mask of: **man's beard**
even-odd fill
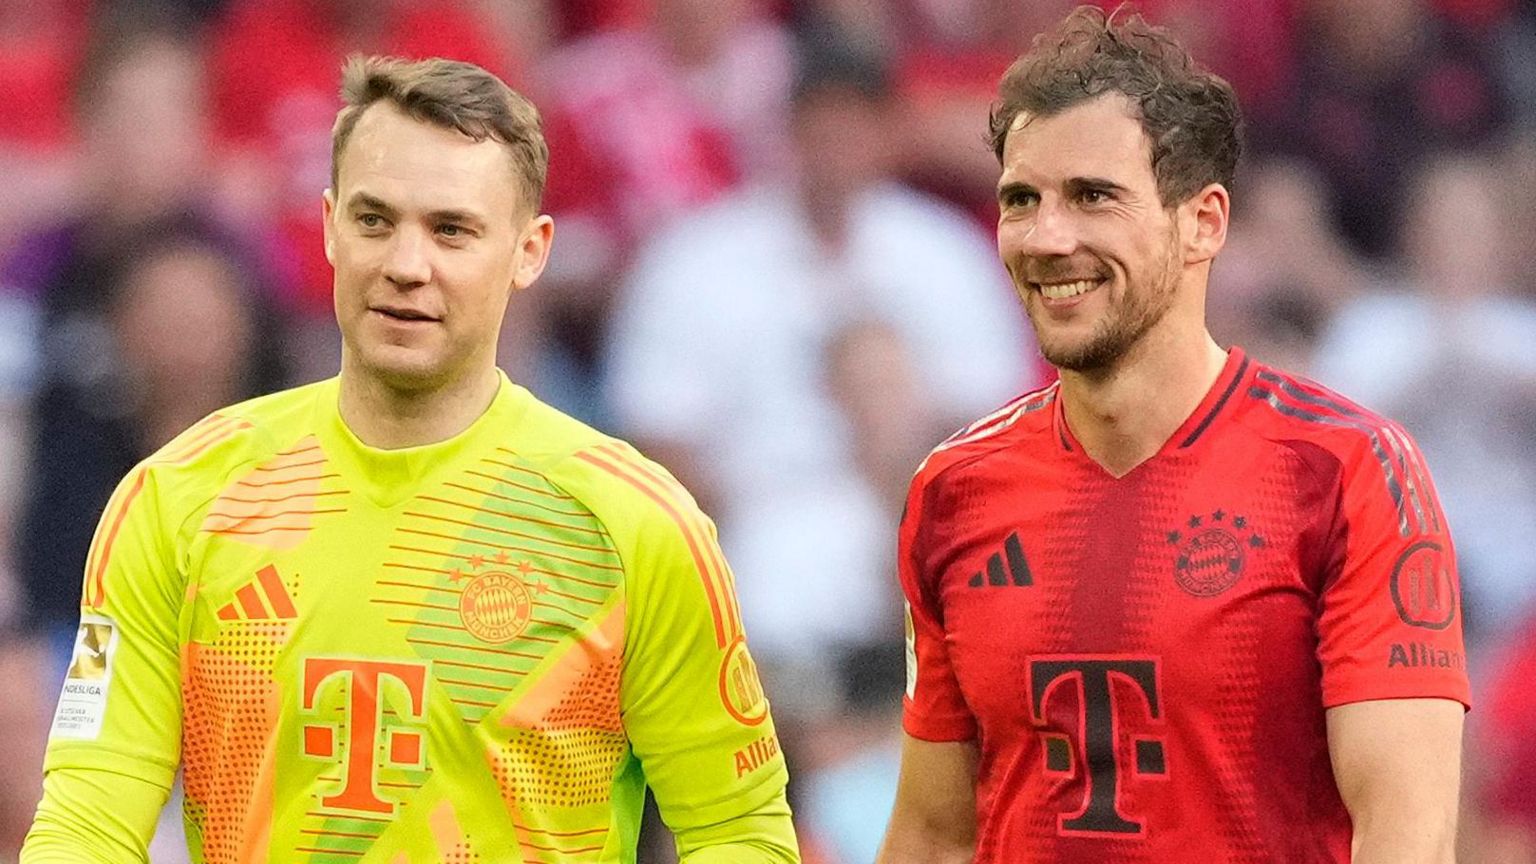
[[[1037,322],[1033,321],[1040,350],[1047,361],[1059,370],[1090,374],[1110,370],[1164,317],[1172,305],[1179,275],[1174,263],[1174,251],[1171,243],[1162,265],[1147,284],[1141,286],[1129,284],[1120,299],[1112,302],[1087,339],[1075,344],[1052,344]]]

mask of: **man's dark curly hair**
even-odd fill
[[[990,141],[1000,163],[1008,133],[1019,114],[1050,116],[1111,91],[1128,97],[1151,144],[1151,161],[1162,205],[1172,207],[1210,183],[1221,183],[1230,190],[1241,148],[1241,118],[1234,91],[1224,79],[1198,66],[1185,48],[1164,28],[1154,27],[1135,14],[1108,13],[1090,5],[1075,9],[1055,29],[1036,36],[1030,49],[1011,66],[999,85],[999,101],[991,108]]]

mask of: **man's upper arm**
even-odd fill
[[[975,737],[976,725],[951,666],[941,607],[926,567],[923,538],[928,527],[924,525],[925,486],[921,472],[913,483],[898,533],[898,575],[905,600],[907,677],[903,705],[903,727],[909,735],[928,741],[964,741]]]
[[[155,474],[141,465],[120,484],[104,511],[86,562],[81,622],[53,725],[44,766],[49,778],[28,847],[29,862],[44,844],[61,850],[61,843],[77,842],[79,849],[100,848],[100,831],[110,826],[114,845],[143,853],[154,830],[155,818],[168,795],[179,760],[181,717],[178,623],[185,586],[173,553],[175,538],[164,526]],[[97,818],[92,807],[116,807],[117,818]]]
[[[974,852],[976,825],[975,789],[978,755],[975,723],[950,663],[942,609],[928,569],[925,538],[933,526],[926,524],[924,509],[929,495],[925,472],[921,470],[912,485],[898,534],[898,573],[906,604],[907,679],[903,705],[904,744],[896,800],[880,860],[884,864],[912,862],[969,862]]]
[[[1395,423],[1386,422],[1369,430],[1369,442],[1362,436],[1352,450],[1342,454],[1341,496],[1332,539],[1332,557],[1320,604],[1318,657],[1323,670],[1322,693],[1325,708],[1368,700],[1438,698],[1471,704],[1464,651],[1460,583],[1449,529],[1425,463],[1412,439]]]
[[[676,837],[680,854],[686,862],[746,862],[799,861],[786,795],[787,773],[766,699],[746,644],[735,599],[734,579],[717,544],[713,524],[699,512],[686,492],[660,468],[635,456],[625,460],[625,470],[654,495],[655,506],[636,507],[622,523],[610,522],[625,559],[628,625],[620,692],[625,729],[663,818]]]
[[[1463,643],[1460,587],[1452,540],[1428,470],[1412,438],[1394,422],[1374,424],[1353,450],[1342,453],[1341,488],[1328,580],[1322,594],[1318,656],[1323,669],[1322,694],[1336,782],[1354,823],[1355,860],[1361,864],[1380,862],[1451,862],[1458,800],[1463,716],[1470,699]]]
[[[894,810],[879,860],[880,864],[919,864],[972,861],[976,832],[975,788],[978,754],[976,742],[931,742],[904,735],[901,769]]]
[[[1354,823],[1354,855],[1359,864],[1394,862],[1437,864],[1453,861],[1459,790],[1464,707],[1459,702],[1443,699],[1400,699],[1350,703],[1327,711],[1329,746],[1337,786]]]

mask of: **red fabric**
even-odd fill
[[[340,71],[345,57],[353,51],[394,55],[414,59],[437,56],[472,62],[506,78],[514,71],[508,51],[466,7],[454,2],[408,3],[387,7],[399,10],[377,27],[381,36],[376,44],[353,44],[319,0],[249,0],[235,4],[213,32],[211,57],[216,135],[230,148],[259,153],[272,169],[280,203],[279,225],[302,276],[300,305],[319,315],[330,310],[331,271],[323,253],[320,196],[329,183],[331,126],[340,107]]]
[[[1270,370],[1235,350],[1207,399],[1156,456],[1117,480],[1086,456],[1065,425],[1057,385],[1024,398],[934,451],[914,481],[900,535],[899,571],[912,616],[916,669],[905,704],[904,728],[918,739],[978,741],[978,862],[1107,864],[1153,861],[1325,864],[1348,861],[1352,826],[1333,780],[1325,736],[1325,708],[1358,700],[1417,697],[1468,700],[1453,550],[1429,479],[1415,448],[1399,427],[1307,382]]]
[[[710,202],[739,182],[740,172],[727,131],[709,115],[681,83],[680,74],[656,40],[645,31],[603,33],[568,47],[550,60],[545,76],[559,84],[548,97],[545,113],[552,156],[545,209],[561,214],[580,213],[594,216],[619,237],[639,236],[669,218]]]
[[[87,25],[87,8],[82,4],[64,4],[34,13],[47,18],[29,24],[26,30],[0,39],[0,81],[6,82],[0,89],[0,117],[6,118],[0,126],[0,141],[39,151],[58,150],[71,142],[71,83],[84,48]]]
[[[1487,745],[1484,749],[1491,757],[1488,769],[1491,775],[1480,802],[1495,817],[1536,830],[1536,795],[1531,792],[1531,778],[1536,771],[1536,740],[1530,733],[1536,726],[1536,689],[1530,685],[1536,678],[1536,618],[1534,616],[1516,639],[1486,700],[1487,710],[1483,717],[1483,733]]]

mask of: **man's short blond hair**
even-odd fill
[[[547,175],[549,154],[537,108],[496,76],[475,64],[436,58],[413,62],[391,57],[351,55],[343,67],[341,94],[344,104],[334,123],[330,183],[336,189],[341,157],[360,116],[374,103],[386,100],[416,120],[457,131],[479,142],[490,138],[503,144],[511,155],[520,187],[522,204],[533,214],[539,211]]]

